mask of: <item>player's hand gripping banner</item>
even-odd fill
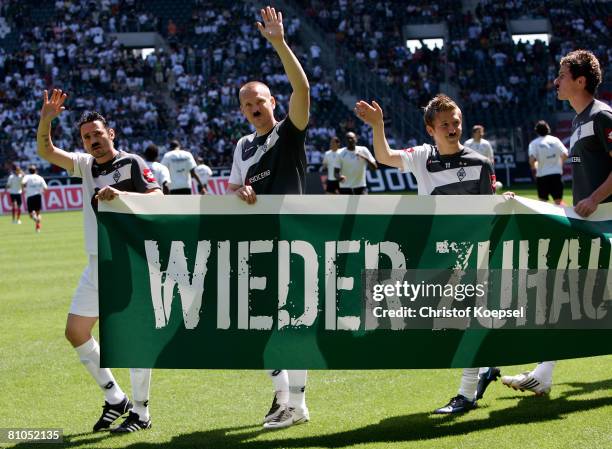
[[[611,271],[612,204],[603,205],[586,221],[570,209],[521,198],[510,199],[499,196],[272,196],[260,197],[252,207],[233,196],[138,197],[125,195],[110,203],[99,204],[99,236],[100,335],[103,367],[324,369],[425,368],[505,365],[612,353],[612,275]]]

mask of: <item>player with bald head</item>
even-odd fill
[[[240,110],[247,120],[256,131],[241,138],[235,148],[228,187],[228,192],[236,195],[249,204],[255,203],[258,194],[302,194],[305,189],[305,177],[306,161],[305,144],[306,128],[309,120],[310,88],[306,75],[298,60],[285,41],[282,14],[269,6],[261,10],[262,23],[256,22],[261,34],[273,47],[280,59],[292,89],[287,116],[278,122],[274,115],[276,101],[266,84],[258,81],[251,81],[242,86],[239,92]],[[264,428],[275,429],[309,421],[309,414],[305,401],[306,370],[268,370],[274,386],[275,393],[271,408],[264,418]]]

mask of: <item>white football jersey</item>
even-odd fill
[[[338,150],[338,166],[340,169],[340,174],[346,177],[345,181],[340,183],[340,188],[355,188],[366,187],[366,171],[368,164],[365,159],[373,163],[376,162],[370,151],[365,146],[356,146],[354,151],[352,151],[345,148]]]
[[[168,190],[170,187],[171,181],[169,172],[168,168],[164,165],[158,162],[152,162],[146,161],[147,165],[151,170],[156,180],[161,187],[163,187],[164,183],[168,183]]]
[[[8,177],[7,184],[7,189],[10,194],[21,194],[23,189],[22,188],[22,184],[23,176],[25,175],[18,175],[14,173],[13,173]]]
[[[537,177],[547,176],[553,174],[562,174],[563,170],[562,166],[563,162],[561,158],[562,154],[568,155],[568,150],[558,138],[550,135],[546,135],[537,138],[530,142],[528,149],[528,154],[537,160]]]
[[[25,189],[25,193],[26,197],[30,197],[36,195],[41,195],[47,187],[45,180],[38,174],[26,174],[23,179],[23,184]]]
[[[328,149],[325,154],[323,161],[323,165],[325,165],[327,170],[327,179],[331,181],[336,181],[335,174],[335,168],[339,168],[338,162],[340,150],[333,151]]]
[[[213,173],[212,169],[208,166],[205,164],[199,164],[195,169],[195,171],[204,186],[206,186],[209,180]]]
[[[483,138],[478,142],[474,141],[474,139],[470,138],[463,144],[466,146],[476,152],[488,158],[491,163],[495,162],[494,161],[494,155],[492,147],[489,141]]]
[[[191,171],[197,165],[192,154],[184,150],[176,149],[168,152],[163,156],[161,163],[167,167],[170,173],[171,186],[171,190],[189,188],[191,188]]]

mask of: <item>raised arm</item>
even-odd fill
[[[261,10],[262,19],[264,23],[257,22],[257,26],[262,36],[270,43],[277,53],[280,59],[292,88],[292,92],[289,104],[289,117],[291,121],[298,129],[302,130],[306,128],[309,118],[309,113],[310,99],[309,95],[310,89],[308,80],[304,71],[297,58],[284,39],[284,30],[282,20],[282,14],[269,6]]]
[[[43,102],[37,134],[37,152],[39,156],[53,164],[61,167],[70,172],[73,171],[73,161],[68,152],[54,146],[51,139],[51,122],[65,110],[63,104],[68,95],[57,89],[53,89],[51,99],[48,98],[48,91],[44,90]]]
[[[371,105],[362,100],[356,103],[355,112],[358,117],[367,124],[372,127],[373,133],[373,145],[376,160],[381,163],[390,166],[402,169],[403,163],[400,155],[401,151],[390,149],[385,134],[383,115],[382,108],[374,100]]]

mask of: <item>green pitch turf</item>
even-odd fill
[[[65,319],[73,291],[86,261],[82,243],[81,213],[45,214],[42,233],[36,235],[31,221],[25,218],[23,225],[11,225],[10,217],[0,216],[0,428],[62,428],[65,444],[48,447],[159,449],[169,447],[221,449],[226,448],[266,449],[285,448],[538,448],[612,448],[612,356],[563,361],[556,367],[553,390],[549,397],[540,398],[505,388],[498,382],[491,385],[479,408],[463,416],[441,417],[429,413],[456,394],[462,370],[310,371],[307,398],[311,416],[311,423],[273,432],[261,430],[261,420],[271,401],[271,383],[262,371],[178,370],[154,370],[151,395],[152,430],[115,438],[107,433],[91,434],[90,429],[99,416],[104,399],[63,336]],[[125,369],[114,371],[121,386],[129,392],[129,373]],[[529,366],[502,367],[502,373],[516,374]],[[42,447],[37,444],[23,443],[13,447]]]

